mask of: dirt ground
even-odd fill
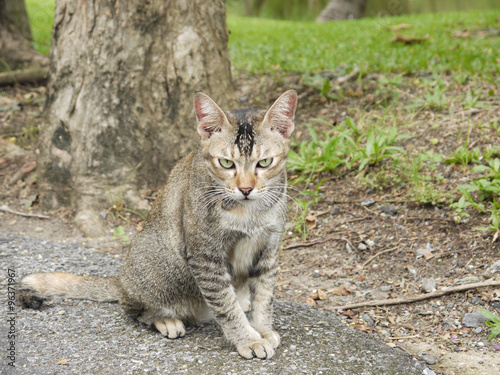
[[[422,284],[431,283],[427,291],[500,279],[500,241],[493,242],[493,233],[478,231],[474,227],[487,225],[487,216],[469,210],[471,217],[457,224],[453,211],[443,204],[419,204],[409,197],[405,184],[394,186],[379,181],[386,175],[387,165],[380,164],[370,168],[366,174],[351,173],[323,173],[308,185],[300,184],[289,190],[292,197],[300,196],[297,190],[314,189],[320,180],[325,179],[318,192],[322,198],[307,211],[310,229],[305,237],[294,231],[293,222],[299,210],[290,199],[290,226],[283,243],[281,270],[276,293],[278,299],[313,305],[318,309],[336,311],[346,324],[366,333],[374,333],[389,346],[401,348],[431,365],[436,374],[492,374],[500,372],[500,339],[488,340],[489,329],[483,324],[469,328],[464,320],[465,315],[484,308],[500,316],[500,287],[476,288],[410,303],[349,309],[338,308],[348,304],[425,295]],[[344,95],[339,101],[325,98],[316,89],[302,84],[301,77],[240,76],[235,81],[242,106],[265,106],[287,88],[296,88],[300,97],[295,134],[297,142],[308,138],[306,125],[319,116],[334,126],[350,115],[356,122],[376,120],[386,116],[389,107],[391,115],[388,119],[411,136],[399,144],[413,154],[428,149],[448,156],[462,143],[469,132],[469,146],[482,149],[499,143],[499,136],[494,127],[469,125],[498,123],[500,114],[499,92],[491,96],[492,85],[486,82],[459,84],[444,76],[449,103],[445,109],[422,108],[413,112],[407,109],[420,98],[429,86],[422,83],[430,77],[403,77],[395,85],[381,84],[381,78],[375,75],[342,84]],[[84,236],[72,223],[74,212],[70,209],[53,212],[41,212],[38,206],[36,180],[37,131],[42,119],[45,87],[17,86],[3,89],[0,98],[0,206],[24,213],[48,215],[48,219],[28,217],[0,211],[0,231],[65,242],[74,242],[99,250],[123,254],[127,244],[113,237],[113,230],[122,225],[130,236],[140,229],[141,218],[122,213],[128,222],[113,213],[113,209],[104,207],[102,213],[110,234],[106,239],[92,239]],[[470,168],[440,162],[438,167],[444,178],[439,189],[442,197],[451,192],[454,186],[471,178]],[[467,89],[474,89],[484,105],[466,109],[458,98],[463,98]]]

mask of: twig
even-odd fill
[[[410,336],[394,337],[386,337],[386,339],[393,340],[407,339],[421,337],[418,335],[414,335]]]
[[[402,220],[430,220],[443,221],[450,222],[456,224],[457,224],[455,220],[451,219],[444,218],[426,217],[422,217],[404,216],[406,217],[401,217]]]
[[[363,268],[365,267],[371,262],[378,257],[378,256],[388,252],[390,252],[399,248],[399,246],[395,246],[395,247],[383,250],[372,256],[365,261],[362,266]]]
[[[0,211],[8,212],[9,213],[26,217],[29,217],[43,219],[50,219],[50,217],[45,215],[37,214],[25,213],[17,211],[11,210],[7,205],[4,205],[0,206]]]
[[[500,286],[500,280],[495,281],[489,281],[476,283],[472,283],[440,290],[434,292],[423,294],[416,296],[404,298],[389,299],[381,300],[375,300],[359,303],[341,306],[334,307],[335,310],[342,309],[342,310],[355,309],[363,307],[368,307],[404,304],[411,303],[423,300],[439,297],[448,294],[479,288],[493,286]]]
[[[283,250],[287,250],[302,247],[309,247],[318,244],[324,243],[334,239],[341,240],[343,240],[341,238],[334,236],[330,236],[325,239],[321,240],[317,240],[309,242],[298,243],[286,246],[287,247],[283,247]]]
[[[368,219],[372,219],[373,218],[369,216],[365,216],[365,217],[358,218],[347,220],[342,222],[342,224],[354,222],[360,221]]]

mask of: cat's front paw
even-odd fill
[[[170,339],[174,339],[185,336],[185,328],[183,322],[178,319],[163,318],[155,321],[154,324],[160,333]]]
[[[279,345],[280,343],[280,338],[279,334],[275,331],[271,330],[272,331],[262,332],[261,335],[275,350]]]
[[[238,353],[243,357],[247,359],[257,358],[264,359],[270,359],[274,354],[274,350],[268,341],[264,339],[260,339],[245,345],[237,346]]]

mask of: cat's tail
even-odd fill
[[[59,272],[54,273],[38,273],[25,276],[20,282],[17,295],[20,303],[25,307],[36,309],[40,307],[46,297],[54,296],[58,296],[77,299],[86,299],[98,301],[118,301],[120,298],[120,284],[117,276],[105,277],[101,277],[79,276],[67,273]]]

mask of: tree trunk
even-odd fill
[[[15,27],[26,40],[32,41],[32,37],[30,25],[25,6],[24,0],[3,0],[5,7],[6,13],[8,17]]]
[[[31,33],[27,16],[23,0],[0,0],[0,70],[13,70],[26,65],[31,65],[46,66],[48,63],[48,58],[35,51],[28,39],[31,39]]]
[[[364,12],[366,7],[366,0],[331,0],[315,21],[320,22],[324,22],[336,20],[355,19],[363,17]]]
[[[175,162],[190,151],[197,140],[196,125],[192,100],[195,90],[204,91],[224,107],[232,106],[234,98],[227,47],[228,33],[226,25],[224,0],[185,1],[181,0],[126,0],[83,0],[77,3],[69,0],[58,0],[54,24],[48,90],[44,123],[40,133],[39,182],[41,206],[47,210],[71,205],[77,209],[76,223],[88,234],[95,236],[103,234],[97,211],[123,200],[130,209],[146,209],[147,204],[141,198],[140,189],[157,188],[163,184]]]

